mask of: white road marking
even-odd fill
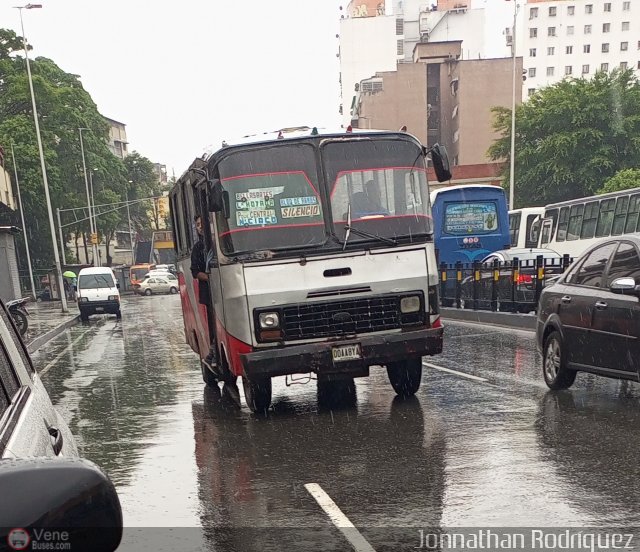
[[[436,365],[431,363],[423,362],[423,366],[425,366],[441,371],[449,373],[476,381],[486,382],[489,381],[485,378],[468,374],[447,368]]]
[[[77,338],[57,355],[50,363],[46,365],[44,369],[37,371],[41,377],[60,360],[64,354],[84,337],[92,328],[90,327]]]
[[[344,535],[353,547],[355,552],[376,552],[329,496],[317,483],[309,483],[304,485],[307,490],[314,498],[329,517],[332,522]]]

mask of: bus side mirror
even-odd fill
[[[210,190],[209,201],[209,211],[211,212],[222,213],[224,217],[228,219],[230,215],[230,208],[229,193],[223,187],[219,180],[214,180]]]
[[[431,158],[438,182],[444,182],[450,180],[452,176],[450,169],[450,164],[445,145],[436,144],[426,152],[431,154]]]

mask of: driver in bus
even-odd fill
[[[199,303],[206,308],[211,346],[210,352],[204,361],[211,368],[217,365],[217,349],[215,335],[215,318],[211,301],[209,282],[208,265],[210,261],[206,248],[203,223],[201,215],[196,215],[194,219],[198,236],[198,241],[194,244],[191,254],[191,267],[192,277],[198,281],[199,295]]]

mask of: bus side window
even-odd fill
[[[548,244],[551,240],[552,221],[548,219],[543,221],[542,225],[541,240],[541,245]]]
[[[527,217],[526,226],[526,233],[525,248],[533,248],[537,247],[540,229],[539,216],[534,214]]]
[[[509,215],[510,236],[511,240],[511,247],[517,247],[518,243],[520,228],[521,217],[521,213],[514,213]]]
[[[559,214],[557,236],[556,241],[561,242],[565,241],[567,235],[567,231],[569,220],[569,207],[562,207]]]

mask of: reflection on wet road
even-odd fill
[[[357,380],[357,394],[335,404],[318,404],[315,384],[285,386],[285,379],[274,380],[274,409],[266,420],[252,416],[244,404],[239,408],[228,392],[203,387],[196,357],[184,342],[179,297],[125,298],[122,321],[101,317],[71,329],[33,356],[53,399],[69,422],[83,455],[105,468],[119,489],[127,527],[196,527],[179,546],[183,550],[351,549],[343,536],[304,485],[316,482],[377,552],[418,546],[417,529],[459,526],[640,526],[640,468],[635,459],[639,440],[634,430],[640,421],[640,388],[635,384],[581,374],[571,392],[549,393],[542,381],[533,333],[448,322],[444,355],[426,359],[422,387],[414,399],[402,402],[395,397],[384,371],[372,369],[372,377]]]

